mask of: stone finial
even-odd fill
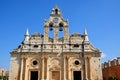
[[[58,5],[56,4],[55,8],[58,8]]]
[[[84,41],[89,41],[89,40],[86,28],[84,30]]]
[[[25,34],[25,36],[28,36],[29,34],[28,28],[27,27]]]
[[[27,27],[25,34],[25,38],[24,41],[29,41],[29,32]]]

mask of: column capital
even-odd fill
[[[87,56],[83,58],[87,59],[91,59],[91,57],[89,56]]]
[[[67,56],[66,54],[66,58],[69,59],[70,57],[71,56]]]
[[[27,58],[28,57],[21,56],[20,59],[23,60],[23,59],[26,60]]]

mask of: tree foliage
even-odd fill
[[[108,78],[110,79],[108,80],[118,80],[114,77],[112,76]]]
[[[0,79],[2,79],[2,76],[0,74]]]
[[[1,76],[0,74],[0,80],[4,79],[2,80],[8,80],[8,76]]]

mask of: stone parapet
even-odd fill
[[[102,63],[102,67],[103,69],[106,68],[114,66],[116,66],[120,65],[120,57],[118,57],[114,59],[110,61],[110,60],[107,62]]]
[[[120,57],[117,58],[112,60],[104,63],[103,62],[102,66],[103,80],[109,80],[110,77],[113,77],[117,79],[115,80],[120,80]]]

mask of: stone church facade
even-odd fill
[[[74,33],[70,35],[69,36],[68,29],[68,21],[64,19],[63,20],[62,14],[60,9],[57,6],[53,8],[49,19],[44,21],[44,35],[37,33],[35,33],[31,35],[29,35],[28,29],[26,30],[25,37],[21,44],[15,49],[11,52],[10,67],[10,71],[9,80],[102,80],[101,60],[101,54],[100,50],[96,48],[90,43],[86,29],[85,29],[83,34]],[[59,38],[59,31],[64,32],[63,37]],[[54,32],[53,38],[50,38],[49,35],[50,35],[49,32],[52,31]]]

